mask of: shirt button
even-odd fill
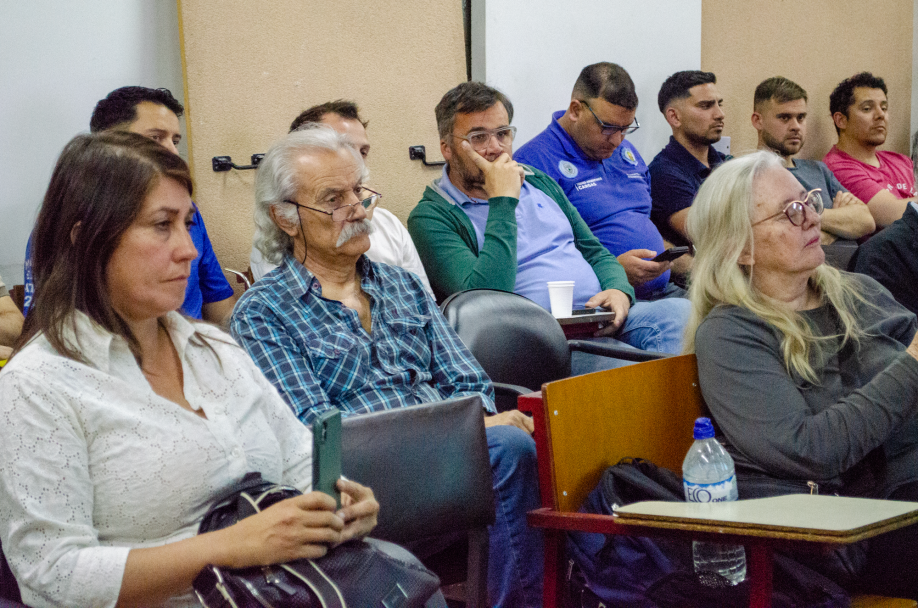
[[[239,448],[235,448],[232,452],[232,456],[237,458],[242,456],[242,450]]]

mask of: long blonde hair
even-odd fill
[[[825,264],[820,265],[810,278],[810,286],[835,307],[840,321],[841,334],[830,336],[816,336],[804,317],[753,288],[751,267],[740,264],[739,260],[744,251],[755,253],[751,221],[755,192],[755,181],[765,170],[783,166],[779,157],[770,151],[758,151],[724,163],[705,180],[695,199],[687,217],[687,230],[696,250],[689,291],[693,309],[686,330],[685,353],[695,352],[695,332],[708,314],[718,305],[732,305],[745,308],[774,327],[780,334],[784,363],[788,373],[814,384],[820,382],[811,362],[814,347],[836,341],[839,336],[856,343],[864,334],[853,313],[857,304],[867,302],[856,283],[848,276]]]

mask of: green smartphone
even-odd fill
[[[313,490],[320,491],[332,496],[336,501],[337,508],[341,508],[341,500],[340,493],[335,486],[342,473],[341,468],[341,412],[335,408],[331,408],[319,416],[313,423]]]

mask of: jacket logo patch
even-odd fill
[[[571,162],[564,160],[560,160],[558,166],[559,170],[565,177],[570,178],[575,178],[579,173],[577,168]]]
[[[632,151],[627,148],[622,148],[622,157],[629,163],[633,165],[637,165],[637,160]]]

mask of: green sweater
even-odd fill
[[[497,197],[489,199],[489,212],[484,235],[484,244],[480,252],[475,231],[471,221],[459,205],[452,202],[447,193],[439,188],[439,178],[426,188],[422,199],[409,216],[407,227],[417,249],[438,300],[460,291],[475,288],[488,288],[513,292],[516,283],[517,261],[517,229],[515,211],[519,199],[510,197]],[[546,174],[533,168],[534,175],[526,177],[526,181],[546,194],[554,200],[570,221],[576,247],[593,269],[603,290],[618,289],[627,295],[633,305],[634,293],[623,268],[593,234],[557,183]]]

